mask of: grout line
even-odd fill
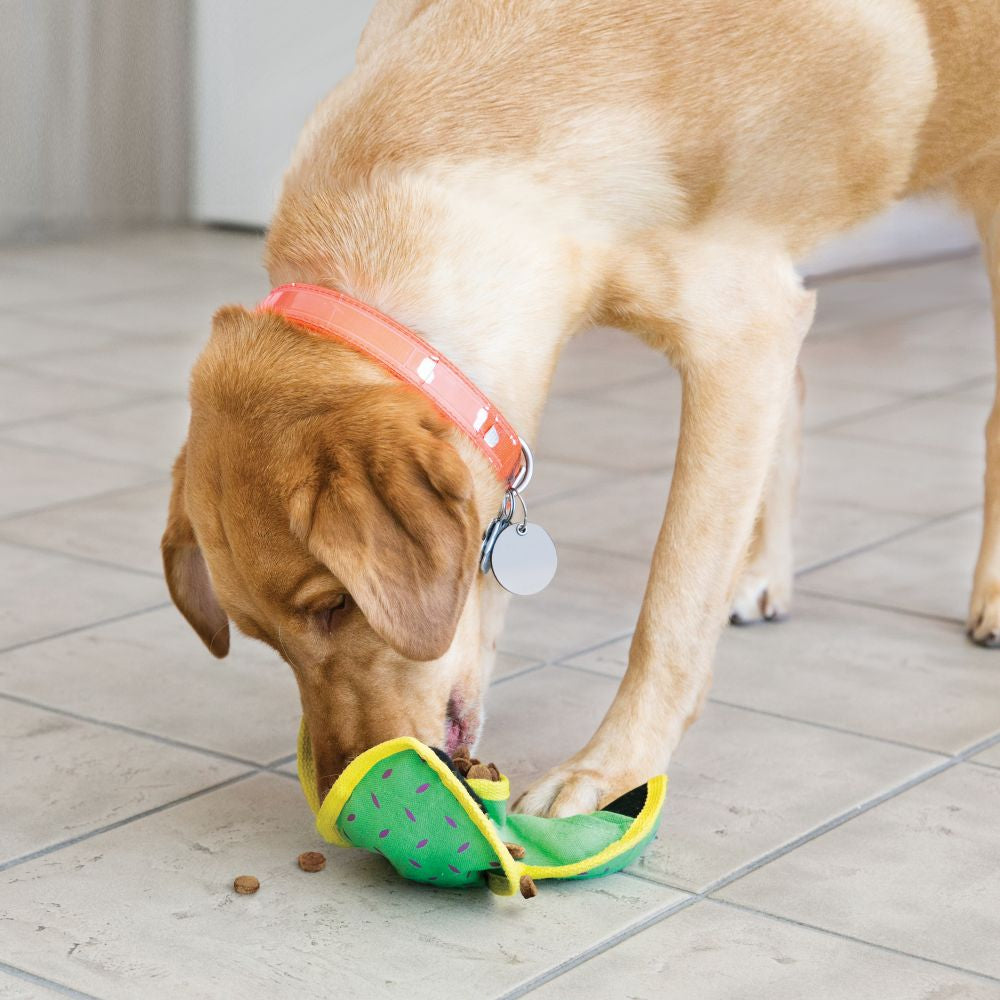
[[[58,556],[82,563],[139,575],[148,578],[163,580],[163,573],[147,570],[78,553],[70,552],[59,549],[6,537],[0,531],[0,544],[43,554]]]
[[[79,1000],[99,1000],[92,995],[64,985],[58,982],[27,971],[0,960],[0,972],[6,973],[13,977],[35,985],[41,986],[58,994],[75,998]]]
[[[33,417],[21,418],[0,423],[0,434],[4,434],[9,430],[31,425],[65,421],[78,416],[87,416],[98,415],[165,402],[186,399],[184,392],[172,392],[160,391],[151,394],[144,392],[113,403],[108,403],[87,407],[81,407]],[[80,379],[72,379],[83,384],[125,390],[124,387],[110,383],[97,382]],[[42,378],[38,371],[18,368],[11,368],[16,372]],[[25,442],[11,439],[11,443],[24,446]],[[41,358],[50,357],[50,352],[37,356]],[[102,349],[94,348],[95,352]]]
[[[178,749],[194,752],[228,762],[250,767],[267,769],[274,766],[212,749],[123,724],[90,716],[6,692],[0,692],[0,700],[9,702],[44,711],[77,721],[134,736]]]
[[[0,428],[0,442],[6,446],[53,456],[57,458],[72,458],[88,462],[136,469],[146,472],[158,472],[162,478],[165,474],[165,470],[158,469],[155,465],[150,465],[130,459],[108,457],[80,451],[58,445],[52,445],[14,439],[3,436],[3,428]],[[81,414],[73,412],[66,420]],[[182,442],[177,445],[179,451]]]
[[[62,631],[15,643],[0,649],[0,655],[85,631],[106,625],[112,624],[155,611],[172,606],[170,601],[164,601],[153,605],[140,608],[118,615],[69,628]]]
[[[952,384],[947,387],[904,396],[891,402],[882,404],[825,422],[811,427],[806,431],[806,435],[820,435],[838,431],[842,428],[865,421],[871,418],[905,410],[922,403],[946,398],[957,393],[995,382],[995,377],[991,375],[974,377]],[[895,447],[921,451],[922,447],[868,438],[859,439]],[[946,450],[932,447],[930,450],[936,453]],[[849,438],[854,441],[860,438]]]
[[[938,515],[901,529],[889,535],[812,564],[800,568],[795,571],[796,580],[805,576],[844,560],[864,554],[929,528],[945,523],[981,509],[982,503],[976,503]]]
[[[911,258],[900,258],[858,267],[838,269],[806,275],[805,280],[807,287],[817,287],[850,278],[865,275],[891,272],[930,266],[979,256],[980,249],[978,244],[971,244],[967,247]]]
[[[704,901],[710,904],[732,908],[773,920],[877,949],[881,951],[931,964],[935,966],[963,973],[994,983],[1000,983],[1000,979],[991,975],[896,948],[866,939],[780,915],[769,911],[723,899],[710,898]]]
[[[701,897],[690,895],[684,899],[673,901],[616,933],[545,971],[532,977],[510,990],[497,996],[496,1000],[514,1000],[527,994],[570,971],[592,958],[610,950],[619,944],[658,923],[698,902]]]
[[[812,727],[906,749],[949,759],[951,753],[886,737],[881,737],[847,728],[812,720],[799,718],[768,710],[711,697],[707,699],[710,703],[741,710],[785,721],[807,725]]]
[[[833,830],[859,816],[964,762],[970,757],[1000,743],[999,732],[938,763],[896,786],[866,800],[786,843],[756,858],[714,881],[698,892],[679,902],[666,907],[635,925],[540,974],[498,999],[509,1000],[524,995],[601,954],[630,937],[725,888],[760,868]],[[627,876],[677,891],[691,892],[646,875],[624,872]]]
[[[554,457],[553,460],[563,464],[592,470],[601,473],[600,477],[594,481],[553,493],[532,501],[534,509],[544,509],[549,503],[571,498],[583,493],[601,489],[614,484],[654,475],[665,474],[673,469],[673,462],[653,468],[638,471],[616,470],[560,457]],[[582,548],[586,546],[575,546]]]
[[[240,782],[260,773],[260,769],[256,767],[193,792],[124,818],[18,857],[0,863],[1,872],[80,843],[135,822]]]
[[[550,665],[548,661],[534,662],[528,666],[517,671],[491,680],[487,688],[488,691],[494,689],[493,688],[536,672]]]
[[[878,602],[830,594],[807,588],[800,587],[796,590],[801,594],[809,597],[850,606],[870,609],[897,614],[925,621],[931,621],[964,629],[966,623],[961,619],[908,609]]]
[[[19,518],[52,511],[86,502],[111,498],[124,493],[143,488],[164,483],[168,480],[167,473],[160,471],[156,478],[145,481],[141,481],[104,491],[76,496],[41,505],[36,507],[16,510],[0,516],[0,526]],[[31,448],[22,444],[14,443],[18,448]],[[133,466],[138,469],[145,469],[145,466]]]

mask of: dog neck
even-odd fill
[[[557,358],[566,341],[589,320],[593,267],[564,227],[553,224],[551,207],[537,185],[496,177],[481,167],[377,178],[338,196],[326,192],[324,219],[330,219],[330,232],[317,236],[314,225],[303,225],[302,195],[289,180],[269,239],[268,266],[274,283],[301,282],[335,288],[376,308],[413,331],[446,356],[500,409],[523,439],[533,443]],[[347,212],[353,212],[352,225],[344,224]]]

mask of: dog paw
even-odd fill
[[[641,773],[641,768],[622,771],[588,763],[585,758],[571,760],[551,770],[522,794],[512,808],[512,812],[551,817],[562,817],[593,812],[644,782],[661,770],[654,767],[647,773]]]
[[[970,639],[981,646],[993,648],[1000,647],[1000,581],[995,580],[975,583],[970,604],[970,609],[967,625],[967,633]]]
[[[791,606],[792,583],[791,573],[770,574],[751,568],[744,575],[738,583],[731,606],[730,623],[736,625],[746,625],[762,621],[777,621],[786,617]]]

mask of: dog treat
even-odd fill
[[[343,848],[356,848],[378,854],[400,877],[436,888],[487,887],[498,895],[534,897],[539,879],[586,880],[618,872],[636,860],[655,835],[665,799],[666,777],[659,774],[597,811],[585,815],[549,818],[508,813],[509,783],[494,764],[483,764],[461,750],[452,757],[411,737],[399,737],[368,749],[351,761],[322,801],[317,794],[318,781],[307,730],[302,726],[299,744],[299,777],[307,799],[316,816],[316,829],[325,840]],[[457,777],[465,770],[475,790]]]
[[[236,893],[247,895],[256,893],[260,887],[260,882],[256,877],[248,875],[242,875],[234,879],[233,887]]]
[[[308,851],[299,855],[297,860],[299,868],[306,872],[319,872],[325,867],[326,859],[322,853],[313,851]]]

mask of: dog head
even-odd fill
[[[166,578],[174,602],[211,651],[220,658],[228,653],[230,624],[273,647],[291,665],[299,687],[322,796],[349,760],[379,741],[405,734],[451,749],[474,742],[480,722],[480,631],[475,580],[480,532],[472,474],[453,443],[454,432],[418,391],[395,381],[367,359],[345,347],[293,328],[277,315],[227,308],[216,314],[211,339],[192,373],[190,434],[174,466],[173,490],[162,548]]]

